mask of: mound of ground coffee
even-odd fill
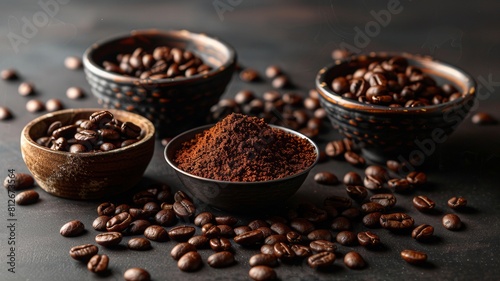
[[[209,129],[198,135],[190,141],[186,142],[176,154],[175,161],[179,168],[189,173],[206,178],[228,181],[251,182],[278,179],[293,175],[310,167],[316,159],[316,153],[314,148],[307,140],[281,130],[271,127],[262,119],[234,113],[225,118]]]

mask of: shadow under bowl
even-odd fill
[[[319,154],[318,148],[314,142],[305,136],[292,130],[282,127],[271,125],[270,126],[281,130],[307,140],[314,147],[316,154],[316,159],[314,163],[306,169],[294,175],[285,178],[266,181],[252,182],[239,182],[223,181],[205,178],[188,173],[177,167],[174,160],[176,152],[181,148],[183,143],[193,139],[196,135],[212,127],[214,125],[206,125],[188,131],[179,135],[170,141],[165,149],[164,154],[167,163],[174,169],[176,174],[187,190],[199,200],[218,209],[243,213],[261,211],[266,208],[271,208],[280,206],[284,204],[286,200],[296,193],[307,177],[310,171],[318,162]]]

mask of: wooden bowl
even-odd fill
[[[97,199],[118,194],[132,188],[139,182],[151,159],[154,151],[155,141],[154,135],[155,131],[153,124],[147,119],[139,115],[125,111],[117,110],[109,110],[115,118],[123,122],[128,121],[140,126],[145,133],[141,140],[128,146],[105,152],[85,153],[73,153],[62,151],[58,151],[39,145],[36,140],[45,135],[49,125],[55,121],[60,121],[64,124],[73,124],[76,120],[89,118],[92,113],[103,109],[67,109],[47,114],[35,119],[25,126],[21,135],[21,148],[22,156],[28,168],[41,188],[53,195],[73,199]]]

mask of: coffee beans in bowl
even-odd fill
[[[240,114],[231,114],[216,124],[202,127],[192,130],[178,136],[169,142],[165,150],[165,156],[168,163],[175,171],[187,189],[199,199],[218,208],[229,210],[245,210],[248,206],[259,207],[282,202],[296,192],[318,159],[318,150],[315,144],[304,136],[291,130],[276,126],[270,126],[261,119]]]
[[[145,118],[136,114],[120,110],[84,109],[68,109],[47,114],[35,119],[25,126],[21,135],[21,150],[23,158],[28,168],[41,188],[51,194],[62,197],[76,199],[96,199],[123,192],[133,187],[141,178],[152,157],[154,149],[154,140],[155,130],[153,124]]]

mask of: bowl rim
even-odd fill
[[[99,40],[87,48],[83,55],[83,64],[86,70],[87,70],[94,74],[117,83],[139,85],[152,85],[169,83],[169,85],[186,84],[205,78],[213,77],[221,73],[235,64],[237,55],[235,49],[228,43],[214,36],[207,35],[206,33],[195,33],[184,29],[180,30],[162,30],[153,28],[149,29],[132,30],[127,33],[122,33]],[[201,75],[195,75],[190,77],[180,78],[171,78],[155,79],[141,78],[126,76],[107,71],[91,59],[93,53],[103,45],[112,43],[117,41],[136,36],[139,35],[143,35],[147,36],[152,35],[159,35],[167,37],[173,37],[186,38],[190,40],[193,38],[205,38],[224,47],[228,53],[228,59],[223,62],[221,66],[211,69],[208,73]]]
[[[278,129],[307,140],[313,147],[316,154],[316,159],[310,166],[298,173],[282,178],[265,181],[242,182],[240,181],[229,181],[217,180],[194,175],[183,170],[177,167],[173,160],[169,159],[167,151],[172,148],[173,144],[177,142],[186,135],[194,133],[194,132],[201,133],[210,128],[216,124],[208,124],[195,128],[191,129],[180,134],[173,138],[167,145],[164,150],[164,156],[166,161],[175,171],[184,175],[188,177],[203,181],[219,184],[242,185],[240,186],[250,185],[276,183],[289,180],[300,176],[309,173],[314,166],[318,163],[319,159],[319,149],[317,145],[311,139],[304,135],[298,132],[291,129],[276,125],[268,124],[270,127]]]
[[[373,114],[381,113],[384,114],[403,114],[428,113],[437,112],[442,113],[443,110],[458,106],[475,97],[477,86],[475,79],[469,73],[458,67],[426,55],[414,54],[403,52],[371,52],[367,54],[356,54],[340,60],[336,60],[331,64],[320,69],[317,74],[315,80],[316,88],[322,98],[333,104],[352,110],[363,111],[367,111]],[[454,100],[439,104],[420,107],[390,107],[382,105],[369,104],[361,103],[356,100],[345,99],[340,95],[336,94],[330,87],[326,81],[326,74],[334,68],[342,64],[348,63],[354,60],[376,58],[391,57],[394,56],[401,56],[414,61],[418,61],[434,65],[452,72],[457,76],[461,76],[467,88],[466,93],[459,98]],[[439,69],[434,71],[424,73],[440,73]]]
[[[23,129],[21,135],[21,141],[25,140],[28,144],[46,152],[67,156],[71,155],[76,157],[76,156],[84,158],[91,157],[96,157],[107,156],[117,154],[135,147],[141,146],[155,136],[155,128],[151,121],[144,117],[138,114],[124,110],[114,109],[90,108],[73,108],[69,109],[64,109],[48,113],[38,117],[29,122]],[[77,114],[77,113],[102,111],[104,110],[109,111],[114,114],[113,112],[118,112],[137,117],[139,119],[146,124],[149,129],[147,134],[141,139],[133,144],[108,151],[105,151],[93,153],[86,152],[82,153],[74,153],[67,151],[61,151],[55,150],[42,146],[30,137],[30,129],[36,124],[51,117],[64,114],[71,113]]]

